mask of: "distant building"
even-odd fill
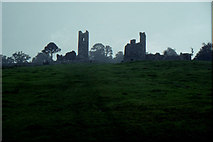
[[[191,58],[192,54],[186,53],[180,53],[180,55],[172,56],[161,55],[158,53],[154,54],[146,54],[146,60],[191,60]]]
[[[160,55],[160,53],[155,53],[157,54],[146,54],[146,60],[163,60],[164,59],[164,55]]]
[[[74,61],[76,58],[76,52],[74,51],[70,51],[72,52],[67,52],[65,56],[61,55],[58,55],[57,53],[57,61]]]
[[[129,43],[125,46],[124,57],[124,61],[132,61],[141,60],[145,60],[146,56],[146,36],[144,31],[143,33],[141,32],[139,33],[140,37],[140,42],[136,43],[136,40],[134,39],[129,41],[131,42]]]
[[[145,32],[141,32],[139,33],[140,37],[140,42],[136,43],[136,39],[133,39],[129,41],[131,42],[127,44],[124,49],[124,61],[131,61],[148,60],[191,60],[191,58],[192,54],[188,53],[180,53],[180,55],[160,55],[159,53],[153,54],[146,54],[146,37]]]
[[[77,59],[83,61],[87,61],[89,60],[88,56],[89,46],[89,32],[87,31],[84,33],[81,32],[83,31],[79,31],[78,44],[78,54]]]
[[[191,60],[191,58],[192,54],[186,53],[180,53],[180,59],[183,60]]]
[[[76,53],[75,51],[67,52],[65,56],[61,55],[58,55],[57,53],[57,61],[63,62],[72,61],[89,61],[88,53],[89,51],[89,32],[87,31],[84,33],[81,32],[83,31],[79,31],[78,34],[78,54],[76,57]]]

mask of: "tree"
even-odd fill
[[[123,61],[124,56],[122,51],[120,51],[115,55],[114,62],[119,63]]]
[[[50,55],[51,59],[53,58],[53,54],[61,51],[60,47],[59,49],[58,47],[55,43],[51,42],[45,47],[44,48],[42,51],[43,53],[48,54]]]
[[[166,56],[178,56],[175,50],[176,49],[173,49],[169,47],[162,53]]]
[[[14,63],[14,59],[12,57],[8,57],[4,55],[0,55],[2,65],[10,64]]]
[[[94,45],[93,46],[90,51],[90,59],[94,61],[103,62],[110,62],[112,58],[113,53],[112,51],[112,47],[108,46],[109,45],[105,46],[101,43],[97,43]]]
[[[43,53],[41,52],[37,54],[37,56],[32,59],[32,63],[42,64],[46,62],[50,62],[51,60],[51,56],[50,58],[49,54]]]
[[[203,43],[203,45],[200,50],[196,55],[194,59],[194,60],[198,60],[211,61],[212,59],[213,50],[212,49],[212,43],[206,43],[208,44]]]
[[[14,62],[18,64],[27,63],[27,62],[31,57],[30,56],[26,54],[21,51],[19,51],[17,52],[12,55],[12,60],[11,58],[7,60],[11,60],[11,62],[14,58]]]
[[[111,58],[112,60],[113,50],[112,52],[112,47],[111,47],[108,45],[106,45],[105,50],[105,56]]]
[[[2,64],[6,64],[7,62],[7,57],[5,55],[1,55],[0,53],[0,63]]]
[[[0,53],[0,64],[2,64],[2,66],[9,65],[13,64],[14,62],[14,61],[13,57],[8,57],[4,55],[1,55]]]
[[[13,64],[14,63],[14,59],[11,57],[7,57],[6,63],[9,64]]]
[[[101,43],[97,43],[94,45],[93,46],[90,51],[89,54],[90,52],[90,59],[96,61],[103,61],[105,59],[105,55],[104,50],[105,46]]]

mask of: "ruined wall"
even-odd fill
[[[140,37],[140,42],[136,43],[136,40],[134,39],[129,42],[131,43],[129,43],[125,46],[124,57],[124,61],[132,61],[141,60],[145,60],[146,56],[146,36],[144,32],[142,34],[141,32],[139,33]]]
[[[83,31],[79,31],[78,44],[78,59],[81,60],[88,60],[88,56],[89,44],[89,32],[87,31],[84,33],[81,32]]]
[[[171,56],[161,55],[158,53],[154,54],[146,54],[146,60],[191,60],[191,58],[192,54],[186,53],[182,53],[179,55],[175,56]]]
[[[143,32],[138,33],[140,34],[140,43],[142,46],[142,55],[143,57],[141,58],[145,59],[146,51],[146,37],[145,32],[141,33]]]
[[[180,53],[180,59],[183,60],[191,60],[191,58],[192,54],[186,53]]]
[[[57,54],[57,61],[74,61],[76,58],[76,52],[74,51],[70,51],[72,52],[67,52],[65,56]]]

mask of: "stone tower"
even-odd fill
[[[141,60],[145,60],[146,56],[146,37],[145,32],[142,33],[141,31],[139,34],[140,38],[140,40],[137,44],[135,39],[130,40],[130,44],[129,42],[125,47],[124,56],[124,61],[132,61]]]
[[[145,59],[146,53],[146,37],[145,32],[141,32],[139,33],[140,37],[140,43],[142,47],[141,49],[142,51],[142,55],[141,53],[142,59]]]
[[[81,60],[88,60],[88,51],[89,47],[88,49],[89,45],[89,31],[88,33],[87,29],[85,33],[82,33],[82,31],[79,31],[78,44],[78,59]]]

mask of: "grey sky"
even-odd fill
[[[45,3],[23,3],[19,2],[15,3],[8,3],[4,2],[2,6],[2,17],[3,55],[11,56],[15,51],[22,51],[28,54],[32,57],[36,56],[48,43],[52,41],[56,43],[62,50],[59,54],[64,54],[74,49],[77,54],[78,30],[89,30],[89,45],[90,49],[95,43],[102,43],[105,45],[110,45],[113,49],[114,55],[119,51],[124,51],[124,47],[130,40],[134,38],[139,42],[139,32],[146,32],[147,40],[147,51],[153,53],[159,52],[162,53],[168,46],[176,49],[177,53],[184,52],[191,52],[191,47],[194,48],[195,53],[197,53],[202,45],[203,42],[211,42],[211,2],[200,3],[185,2],[171,3],[160,2],[158,3],[147,3],[143,2],[135,3],[102,3],[88,2],[76,3],[72,2],[54,3],[49,2]]]

